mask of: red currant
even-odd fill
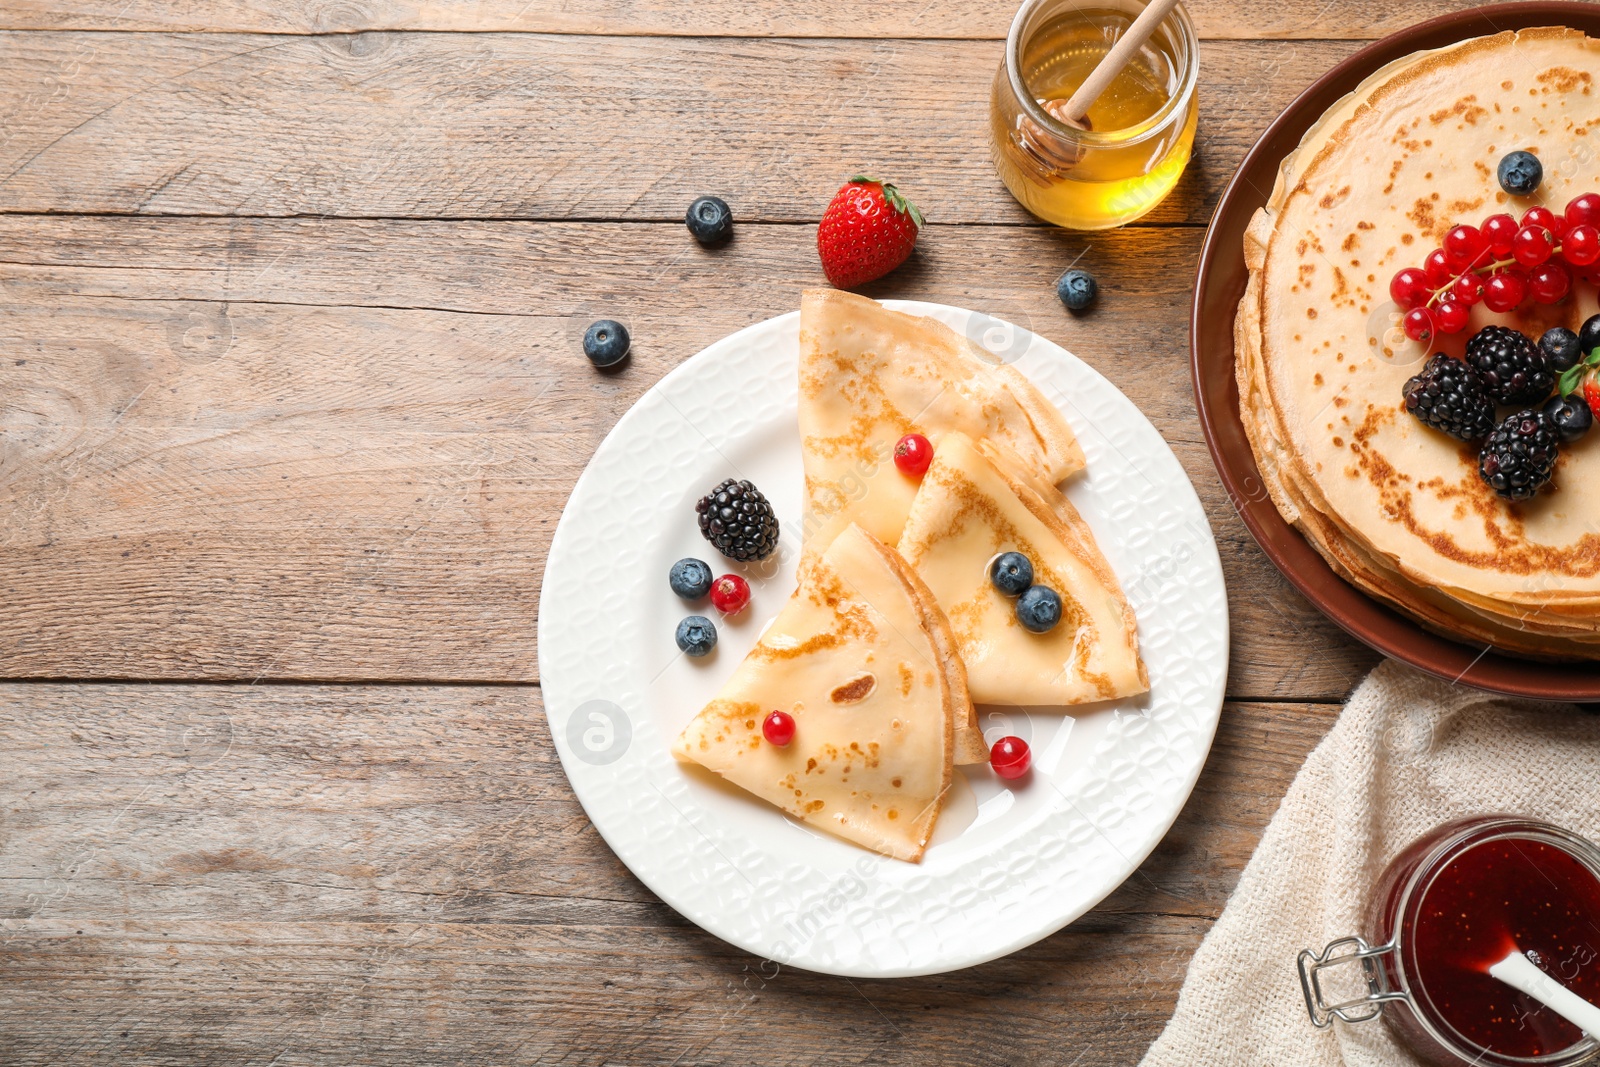
[[[728,574],[714,580],[710,592],[710,598],[714,607],[724,614],[731,615],[743,610],[749,603],[751,594],[749,586],[745,579],[737,575]]]
[[[1430,287],[1435,288],[1441,287],[1452,280],[1456,272],[1450,265],[1448,257],[1443,248],[1432,250],[1424,260],[1423,269]]]
[[[1411,266],[1400,271],[1392,279],[1390,285],[1390,296],[1401,309],[1405,310],[1424,305],[1432,294],[1425,271]]]
[[[1528,209],[1521,218],[1521,227],[1538,226],[1553,231],[1555,222],[1557,216],[1549,208],[1542,206],[1535,206]]]
[[[1519,227],[1514,217],[1509,214],[1502,213],[1491,216],[1484,220],[1481,229],[1491,251],[1496,258],[1504,258],[1510,254],[1514,238]]]
[[[1406,313],[1402,320],[1404,331],[1410,339],[1421,342],[1425,344],[1431,341],[1435,330],[1435,325],[1433,315],[1428,309],[1419,307],[1412,309]]]
[[[780,710],[774,710],[767,715],[762,724],[763,735],[768,742],[778,747],[785,747],[792,741],[796,731],[796,724],[792,716]]]
[[[1441,333],[1454,334],[1462,332],[1468,323],[1469,315],[1468,306],[1448,298],[1439,303],[1432,312],[1435,324]]]
[[[1482,277],[1474,273],[1467,273],[1458,278],[1449,292],[1448,297],[1469,308],[1482,301],[1484,290],[1484,281]]]
[[[1569,264],[1579,267],[1586,267],[1600,259],[1600,228],[1588,223],[1579,223],[1572,226],[1563,239],[1561,253],[1562,259]]]
[[[1487,246],[1487,242],[1476,227],[1468,225],[1457,225],[1446,234],[1442,246],[1454,270],[1464,270]]]
[[[1600,226],[1600,194],[1589,192],[1574,198],[1565,208],[1564,216],[1571,226],[1583,225]]]
[[[1489,278],[1485,285],[1484,304],[1489,310],[1498,313],[1509,312],[1521,304],[1526,294],[1526,277],[1519,272],[1506,270],[1498,272]]]
[[[1512,254],[1514,259],[1523,266],[1532,267],[1545,262],[1551,257],[1555,242],[1550,230],[1538,225],[1524,225],[1518,232],[1514,240]]]
[[[996,774],[1007,779],[1017,779],[1027,772],[1031,764],[1031,755],[1028,744],[1020,738],[1013,736],[1005,736],[996,741],[991,749],[991,765]]]
[[[1555,304],[1566,296],[1571,286],[1571,276],[1567,268],[1559,263],[1551,261],[1534,268],[1530,273],[1529,289],[1537,302],[1544,304]]]
[[[912,433],[901,437],[894,448],[894,460],[898,469],[909,476],[920,477],[927,471],[933,456],[933,447],[929,439],[920,434]]]

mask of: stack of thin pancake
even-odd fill
[[[1565,448],[1551,486],[1531,501],[1512,505],[1495,496],[1477,475],[1477,450],[1423,425],[1404,411],[1401,388],[1435,350],[1461,356],[1467,339],[1489,323],[1510,326],[1536,339],[1550,326],[1577,327],[1598,309],[1594,287],[1579,282],[1566,300],[1497,316],[1478,304],[1466,332],[1439,338],[1431,349],[1400,335],[1387,284],[1399,269],[1420,264],[1451,226],[1544,203],[1559,214],[1569,198],[1600,188],[1600,43],[1574,30],[1546,28],[1496,34],[1406,58],[1379,71],[1326,113],[1282,166],[1268,205],[1253,219],[1244,244],[1251,277],[1234,326],[1241,415],[1268,490],[1279,511],[1351,582],[1446,635],[1545,659],[1600,657],[1600,493],[1590,475],[1600,475],[1600,433]],[[1517,149],[1532,151],[1544,162],[1544,182],[1532,198],[1512,200],[1495,181],[1498,160]]]
[[[1061,414],[1022,376],[938,321],[889,311],[868,299],[827,289],[803,294],[800,339],[800,425],[808,501],[798,589],[718,695],[683,731],[672,750],[804,820],[896,859],[920,861],[957,765],[989,759],[972,702],[1012,705],[1079,704],[1141,693],[1149,688],[1131,611],[1090,530],[1056,486],[1084,466],[1083,454]],[[1028,632],[987,575],[992,559],[1009,550],[1029,556],[1038,582],[1058,591],[1063,603],[1062,622],[1044,635]],[[902,473],[892,459],[895,444],[910,432],[927,436],[935,448],[932,464],[920,478]],[[795,738],[783,747],[764,742],[762,722],[775,709],[794,717]]]

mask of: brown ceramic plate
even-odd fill
[[[1236,310],[1248,280],[1241,240],[1252,215],[1268,198],[1279,166],[1321,114],[1378,68],[1411,53],[1510,29],[1562,24],[1600,38],[1600,4],[1529,0],[1479,7],[1426,21],[1372,44],[1343,61],[1303,92],[1267,129],[1245,159],[1221,199],[1208,230],[1200,258],[1191,326],[1192,370],[1199,416],[1219,475],[1240,514],[1262,549],[1289,581],[1334,622],[1376,650],[1442,678],[1501,693],[1553,700],[1600,701],[1600,665],[1551,665],[1505,656],[1482,644],[1459,643],[1434,634],[1345,582],[1280,514],[1268,497],[1239,417],[1232,332]]]

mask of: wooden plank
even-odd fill
[[[189,1058],[292,1064],[368,1062],[376,1054],[389,1064],[531,1061],[661,1063],[806,1063],[845,1033],[852,1053],[828,1062],[1033,1062],[1123,1065],[1134,1061],[1168,1017],[1190,955],[1220,909],[1299,764],[1334,719],[1329,705],[1229,704],[1206,772],[1174,830],[1130,882],[1077,924],[1010,958],[952,975],[892,982],[848,982],[767,965],[691,927],[626,873],[586,821],[557,766],[534,688],[58,685],[0,685],[0,964],[7,976],[0,1032],[7,1063],[52,1065],[106,1058],[133,1065]],[[1004,1055],[996,1053],[995,1019],[1005,1019]]]
[[[533,624],[545,551],[565,497],[606,430],[663,373],[722,335],[795,306],[799,289],[820,280],[809,228],[751,225],[722,253],[700,252],[677,225],[12,217],[0,219],[0,351],[9,364],[0,402],[1,593],[0,672],[15,677],[535,680]],[[872,291],[984,309],[1056,339],[1109,375],[1165,432],[1201,494],[1221,544],[1234,617],[1233,696],[1338,699],[1376,659],[1319,617],[1260,557],[1220,488],[1196,426],[1184,355],[1184,310],[1199,234],[1189,229],[1139,228],[1086,239],[1047,229],[934,227],[911,263]],[[578,352],[577,334],[602,313],[631,322],[635,352],[622,374],[598,376]],[[1101,309],[1072,318],[1053,296],[1053,277],[1080,254],[1105,285]]]
[[[153,685],[13,683],[0,686],[0,805],[8,816],[0,847],[0,919],[71,918],[357,923],[442,922],[649,926],[682,924],[611,854],[575,801],[552,747],[537,687]],[[1197,790],[1169,836],[1130,882],[1101,905],[1102,912],[1216,917],[1302,759],[1332,723],[1336,704],[1230,703]]]
[[[308,37],[142,34],[0,33],[0,114],[8,117],[0,154],[0,212],[37,212],[408,217],[681,220],[689,202],[704,191],[722,193],[742,220],[814,221],[843,179],[864,169],[899,182],[934,222],[1030,223],[993,174],[987,146],[987,105],[1001,45],[993,41],[770,40],[415,33]],[[1305,85],[1355,48],[1350,42],[1211,42],[1202,46],[1201,118],[1197,160],[1151,221],[1204,223],[1225,182],[1259,132]]]
[[[670,0],[586,0],[582,3],[529,3],[524,0],[483,0],[470,4],[406,0],[351,0],[336,4],[258,0],[194,0],[180,5],[153,0],[6,0],[0,4],[0,28],[29,29],[215,31],[286,33],[322,33],[400,30],[561,32],[580,34],[649,35],[1004,39],[1015,4],[997,5],[987,0],[884,0],[870,5],[844,0],[755,4],[726,0],[709,0],[696,4],[691,17]],[[1241,0],[1233,3],[1192,5],[1191,15],[1201,36],[1216,38],[1373,38],[1452,9],[1476,6],[1470,2],[1342,0],[1321,3]]]

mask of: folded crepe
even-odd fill
[[[930,593],[896,554],[859,527],[850,524],[806,573],[795,593],[721,691],[684,730],[671,749],[678,759],[695,762],[807,823],[888,856],[913,862],[921,860],[951,780],[956,724],[971,717],[964,672],[948,624]],[[792,714],[796,727],[792,742],[782,748],[765,741],[761,724],[773,709]]]
[[[974,702],[1006,705],[1075,704],[1134,695],[1148,690],[1148,678],[1138,650],[1135,617],[1087,525],[1060,491],[1016,472],[1015,460],[990,444],[981,449],[962,433],[949,433],[941,439],[911,509],[897,550],[932,592],[952,625]],[[1059,592],[1063,606],[1061,622],[1044,635],[1028,631],[1015,618],[1015,599],[996,590],[989,577],[989,565],[998,554],[1014,551],[1024,554],[1034,565],[1034,582]]]
[[[803,293],[800,326],[800,423],[806,492],[802,570],[828,546],[839,531],[854,521],[887,545],[897,543],[918,482],[900,472],[893,462],[894,445],[907,433],[921,433],[937,445],[944,433],[961,432],[1002,445],[1033,473],[1053,485],[1084,467],[1084,456],[1071,430],[1056,408],[1019,372],[937,320],[888,310],[873,300],[830,289]]]

